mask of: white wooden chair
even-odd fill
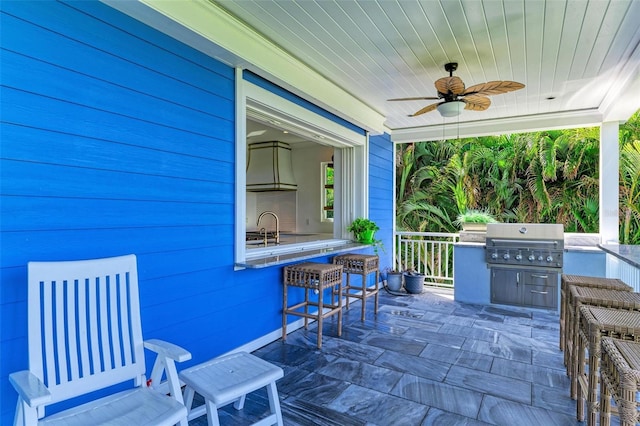
[[[53,262],[29,262],[28,267],[28,324],[29,370],[9,374],[9,379],[19,394],[14,425],[49,425],[80,426],[104,424],[130,426],[187,424],[187,410],[184,405],[175,363],[190,360],[191,354],[180,347],[158,340],[142,341],[136,260],[134,255],[79,261]],[[45,409],[50,405],[124,382],[130,382],[132,387],[46,417]],[[145,379],[144,347],[158,353],[149,381]],[[160,383],[165,372],[167,381]]]

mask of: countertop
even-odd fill
[[[371,247],[371,245],[354,242],[348,242],[343,244],[320,248],[310,248],[308,249],[302,248],[298,251],[285,253],[277,255],[257,258],[236,263],[236,267],[251,268],[262,268],[280,265],[309,259],[317,257],[337,254]]]
[[[630,245],[608,244],[599,244],[598,246],[605,252],[615,256],[624,261],[637,268],[640,268],[640,245]]]

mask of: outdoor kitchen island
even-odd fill
[[[492,302],[491,293],[491,283],[492,265],[486,260],[493,252],[487,254],[486,243],[476,242],[461,242],[454,245],[454,297],[456,301],[486,305],[502,305],[503,303]],[[590,245],[573,245],[573,240],[569,238],[570,234],[566,234],[564,238],[567,243],[562,250],[563,258],[562,273],[606,277],[606,254],[594,244]],[[553,288],[556,292],[555,301],[559,300],[559,278]],[[498,255],[502,258],[506,252],[500,251]],[[552,309],[559,310],[557,301]],[[510,305],[524,305],[519,303],[505,303]],[[526,273],[526,267],[522,266],[522,271]]]

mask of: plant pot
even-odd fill
[[[403,274],[399,272],[398,273],[394,273],[388,272],[387,275],[387,288],[391,291],[400,291],[403,285]]]
[[[375,231],[373,230],[366,230],[361,232],[358,236],[358,241],[365,244],[371,244],[373,243]]]
[[[464,231],[481,232],[486,232],[487,227],[487,223],[479,223],[465,222],[467,223],[462,223],[462,228]]]
[[[411,294],[419,294],[423,292],[424,286],[425,275],[421,274],[411,274],[405,273],[404,275],[405,287],[406,291]]]

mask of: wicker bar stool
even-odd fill
[[[571,378],[574,371],[573,364],[577,362],[578,354],[575,349],[578,344],[579,312],[580,306],[587,305],[614,308],[618,309],[636,311],[640,311],[640,293],[613,290],[598,288],[576,286],[570,285],[567,299],[566,326],[565,363],[567,366],[567,372]],[[577,395],[577,381],[572,378],[571,383],[571,397],[575,399]]]
[[[333,257],[333,264],[343,265],[343,271],[346,276],[346,283],[343,287],[342,292],[337,292],[338,295],[342,294],[346,299],[346,307],[349,308],[350,298],[356,298],[362,300],[361,313],[361,321],[364,321],[365,315],[366,299],[373,296],[375,301],[374,304],[374,314],[377,314],[378,309],[379,287],[379,257],[376,255],[350,254],[346,254]],[[351,283],[351,274],[361,275],[362,279],[359,286]],[[375,273],[375,282],[374,286],[367,286],[367,276],[372,273]]]
[[[578,390],[577,407],[577,419],[582,422],[585,416],[584,405],[586,400],[588,413],[587,422],[588,426],[596,425],[599,407],[597,392],[598,386],[602,338],[609,337],[623,340],[640,341],[640,312],[620,310],[586,305],[582,305],[580,309],[579,342],[577,349],[578,355],[578,362],[573,365],[575,374],[571,377],[577,379]],[[585,366],[585,351],[588,347],[588,375]]]
[[[317,348],[322,348],[322,341],[323,319],[336,314],[338,315],[338,323],[337,334],[341,337],[342,321],[342,299],[338,298],[337,303],[324,303],[324,290],[337,287],[341,292],[343,266],[330,264],[308,262],[284,267],[283,295],[282,339],[286,341],[287,315],[299,316],[304,318],[304,325],[307,329],[309,319],[314,319],[318,321],[318,327]],[[304,288],[304,301],[288,307],[287,290],[288,286],[300,287]],[[309,295],[310,289],[318,294],[317,302],[310,300]],[[309,307],[318,307],[316,312],[309,313]]]
[[[560,332],[559,347],[562,352],[566,346],[566,334],[565,332],[566,314],[568,306],[568,287],[571,285],[576,285],[584,287],[601,288],[622,291],[628,291],[632,292],[633,288],[629,286],[619,279],[596,277],[576,275],[566,274],[562,274],[561,279],[561,292],[560,315]],[[565,355],[565,365],[567,365],[567,359]]]
[[[638,410],[639,406],[637,396],[640,389],[640,344],[638,343],[608,338],[602,338],[602,345],[600,373],[601,382],[600,395],[600,426],[609,426],[611,413],[619,415],[621,426],[631,426],[640,423],[640,418]],[[615,401],[616,407],[612,409],[611,398]]]

